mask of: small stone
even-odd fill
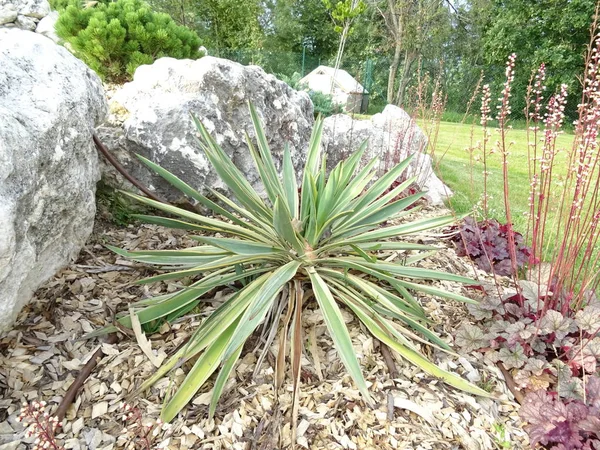
[[[24,30],[31,31],[35,31],[37,25],[35,21],[31,18],[24,15],[18,15],[18,16],[15,22],[14,22],[17,27]]]
[[[10,425],[8,422],[0,422],[0,435],[3,435],[10,434],[14,432],[14,430]]]
[[[78,418],[72,425],[72,431],[73,435],[77,436],[84,426],[84,419],[82,418]]]
[[[19,447],[21,442],[20,440],[16,440],[5,444],[0,445],[0,450],[18,450]]]
[[[19,14],[34,18],[41,19],[49,14],[51,10],[48,0],[21,0],[16,2],[19,8]]]
[[[60,39],[57,35],[55,30],[55,26],[59,15],[57,11],[53,11],[45,17],[41,19],[36,28],[35,32],[47,37],[53,41],[58,43]]]
[[[10,4],[0,6],[0,25],[8,24],[14,22],[17,18],[18,12],[14,5]]]

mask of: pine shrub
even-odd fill
[[[79,0],[61,1],[54,0],[55,6],[61,11],[56,26],[57,35],[71,47],[72,51],[104,80],[114,82],[122,82],[130,79],[137,67],[143,64],[149,64],[161,57],[188,58],[197,58],[203,55],[199,52],[200,40],[195,32],[185,27],[177,25],[169,15],[152,11],[148,4],[140,0],[124,0],[91,2],[83,5]]]

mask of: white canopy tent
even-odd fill
[[[334,68],[322,65],[318,67],[301,79],[300,83],[306,85],[309,89],[326,94],[331,94],[335,103],[342,105],[347,112],[360,112],[364,97],[368,92],[356,79],[346,71],[342,69],[335,70]]]

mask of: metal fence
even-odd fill
[[[208,49],[209,54],[238,62],[245,65],[257,65],[263,68],[266,72],[279,76],[283,75],[291,79],[296,73],[303,77],[321,65],[334,66],[334,58],[321,58],[310,53],[305,46],[302,52],[280,52],[267,50],[245,49]],[[387,83],[391,59],[383,55],[372,55],[362,58],[344,57],[340,66],[361,83],[368,93],[368,113],[372,114],[381,111],[387,103]],[[441,80],[442,89],[446,97],[447,118],[451,118],[453,114],[457,117],[465,113],[478,82],[480,71],[477,67],[472,69],[454,72],[445,69]],[[511,116],[514,121],[521,121],[525,118],[523,109],[525,102],[526,86],[513,86],[513,99],[514,105]],[[576,86],[571,91],[565,110],[567,118],[566,122],[570,124],[577,118],[578,95]],[[413,74],[405,95],[406,100],[403,107],[409,111],[414,108],[414,93],[416,89],[417,77]],[[491,84],[494,90],[500,90],[504,81],[503,73],[498,72],[498,79],[484,79],[483,83]],[[428,79],[431,84],[435,83],[440,70],[438,66],[422,67],[422,72],[428,72],[432,74]],[[481,101],[480,96],[476,96],[470,105],[470,114],[478,116]]]
[[[209,49],[208,54],[232,60],[245,65],[257,65],[261,67],[268,73],[285,76],[291,78],[295,73],[303,77],[321,65],[334,66],[334,58],[321,58],[311,54],[304,47],[303,52],[296,53],[292,52],[280,52],[265,50],[241,49]],[[385,106],[386,94],[386,81],[382,81],[381,77],[375,77],[376,73],[387,73],[389,69],[389,61],[385,58],[344,58],[340,68],[345,70],[353,76],[367,90],[370,104],[375,104],[381,109]]]

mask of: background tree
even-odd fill
[[[209,49],[211,54],[220,55],[222,50],[243,49],[256,49],[261,48],[264,40],[264,33],[261,23],[261,19],[265,12],[264,3],[258,0],[148,0],[152,7],[168,14],[181,24],[194,29],[200,37],[205,47]]]
[[[487,68],[484,62],[484,54],[482,40],[490,19],[491,0],[468,0],[470,1],[454,2],[451,11],[451,21],[452,31],[447,42],[444,47],[444,71],[443,78],[445,91],[447,95],[447,108],[452,111],[462,113],[466,111],[467,103],[465,99],[469,99],[473,95],[473,91],[482,73]]]
[[[197,32],[207,48],[214,49],[218,52],[222,49],[236,49],[261,48],[264,39],[264,35],[260,21],[264,10],[261,0],[203,0],[196,3],[197,20],[195,24]]]
[[[336,51],[336,34],[331,25],[328,11],[322,0],[271,0],[267,3],[268,14],[265,29],[266,36],[265,47],[272,50],[302,53],[304,47],[313,56],[324,60],[330,57]]]
[[[405,94],[415,62],[420,58],[426,57],[430,60],[438,62],[443,56],[443,48],[451,33],[450,12],[444,0],[385,0],[387,1],[374,4],[382,16],[388,32],[388,44],[393,53],[389,69],[387,96],[388,103],[403,104]],[[399,77],[398,76],[401,61],[402,63],[402,70]]]
[[[338,0],[334,3],[330,0],[322,0],[329,11],[332,19],[335,25],[334,29],[340,36],[338,47],[334,64],[334,74],[339,69],[347,39],[351,32],[353,24],[358,16],[365,11],[366,5],[360,0]],[[333,89],[333,78],[331,87]]]
[[[486,73],[488,79],[494,80],[496,85],[500,84],[504,61],[511,52],[517,53],[517,68],[515,76],[514,91],[524,92],[531,74],[543,61],[546,65],[548,93],[553,94],[563,82],[569,85],[570,106],[566,110],[573,117],[581,88],[576,79],[584,60],[585,46],[589,40],[589,28],[595,9],[595,0],[493,0],[490,16],[494,20],[489,20],[483,40],[484,54],[488,69]],[[513,114],[522,114],[525,100],[520,96],[513,99]]]
[[[178,24],[185,26],[194,26],[195,19],[196,15],[193,0],[147,0],[154,10],[169,14]]]

